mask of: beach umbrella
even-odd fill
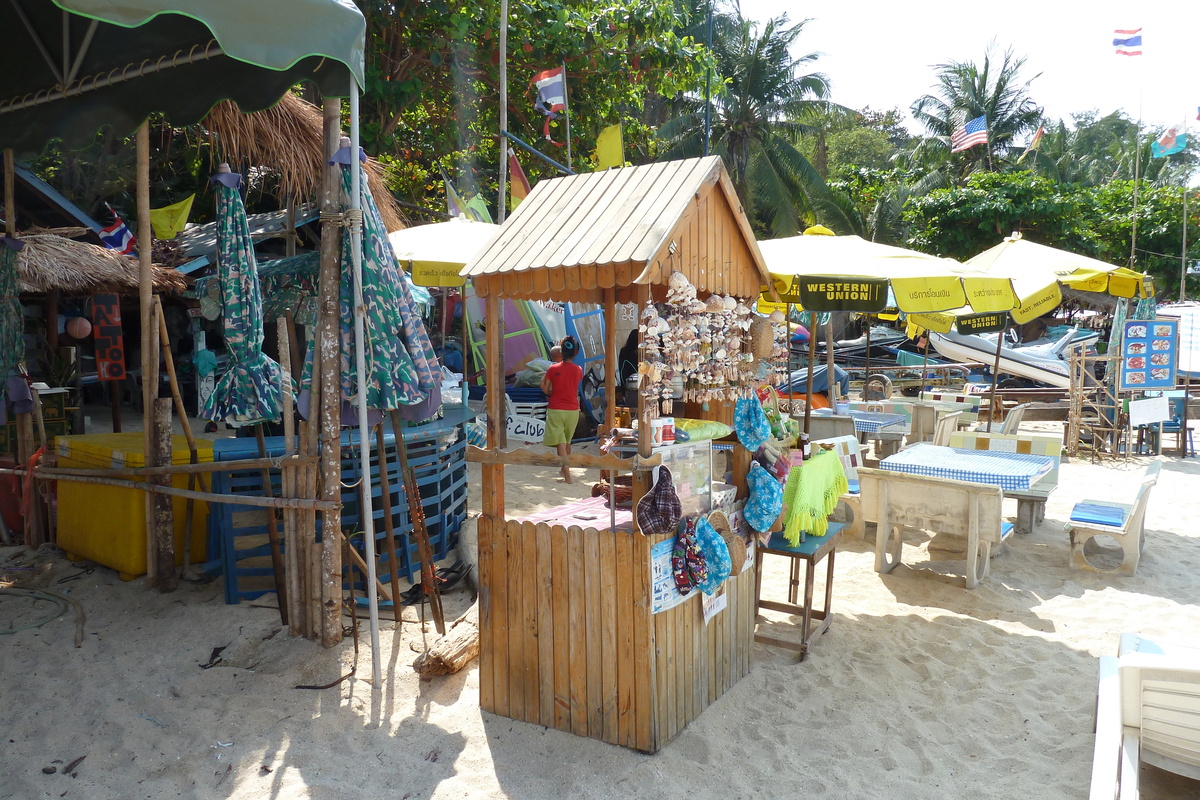
[[[406,418],[425,419],[433,413],[440,402],[440,368],[430,339],[408,286],[367,183],[360,180],[360,199],[362,215],[361,253],[361,286],[365,328],[364,332],[366,405],[371,410],[400,410]],[[353,236],[345,236],[343,242],[340,294],[341,324],[341,382],[343,398],[354,402],[358,393],[353,355],[355,351]],[[344,210],[352,207],[352,171],[349,162],[349,148],[343,148],[333,159],[342,165],[342,200]]]
[[[15,372],[24,354],[23,329],[23,319],[19,296],[17,253],[24,245],[20,240],[6,236],[0,239],[0,390],[3,390],[3,382]]]
[[[499,229],[499,225],[460,218],[456,218],[451,221],[417,226],[393,232],[388,237],[397,258],[403,264],[407,264],[414,282],[420,286],[463,286],[467,280],[459,274],[463,267],[488,245]]]
[[[216,198],[217,234],[217,279],[223,306],[223,332],[230,359],[229,369],[220,378],[199,412],[199,416],[214,421],[224,420],[236,426],[281,419],[282,404],[279,365],[262,352],[263,336],[262,298],[254,249],[244,206],[239,190],[242,177],[223,164],[211,180]]]

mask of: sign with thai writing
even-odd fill
[[[414,262],[411,266],[412,281],[418,286],[431,287],[460,287],[465,285],[466,279],[459,274],[463,265],[441,262]]]
[[[98,380],[103,381],[123,380],[127,377],[119,298],[117,294],[93,294],[92,299],[92,312],[93,340]]]

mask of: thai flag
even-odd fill
[[[1138,56],[1142,55],[1142,41],[1141,28],[1135,29],[1119,29],[1114,31],[1113,45],[1117,55],[1132,56]]]
[[[556,112],[564,110],[565,106],[565,71],[564,67],[560,67],[538,73],[533,77],[533,83],[537,86],[538,96],[534,107],[553,118]]]
[[[113,208],[106,202],[106,206],[114,219],[112,224],[100,230],[99,236],[106,247],[119,251],[123,255],[133,254],[136,243],[136,238]]]

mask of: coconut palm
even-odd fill
[[[795,121],[814,106],[826,104],[830,86],[824,74],[804,71],[819,57],[814,53],[793,57],[790,52],[808,20],[790,25],[786,14],[768,21],[760,32],[756,23],[742,18],[736,4],[734,16],[723,19],[719,34],[714,26],[713,52],[719,69],[713,80],[711,152],[723,157],[738,195],[756,227],[774,236],[792,235],[816,219],[816,212],[826,204],[829,195],[822,178],[795,146],[799,136],[815,132],[809,126]],[[661,127],[658,135],[664,142],[663,159],[691,157],[704,154],[704,98],[680,98],[681,114]]]
[[[1030,96],[1030,84],[1036,77],[1024,81],[1019,74],[1026,61],[1008,49],[998,60],[990,49],[980,65],[970,62],[950,62],[936,66],[937,82],[932,93],[919,98],[912,106],[913,117],[931,134],[919,143],[911,154],[912,161],[933,168],[948,168],[961,178],[978,169],[998,169],[1014,150],[1016,139],[1033,133],[1042,117],[1042,110]],[[953,154],[949,153],[952,131],[965,122],[980,116],[987,118],[988,144]]]

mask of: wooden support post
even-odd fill
[[[154,401],[158,390],[157,374],[158,366],[157,328],[152,317],[153,286],[151,261],[153,236],[150,219],[149,178],[149,129],[147,120],[138,128],[135,139],[136,155],[136,201],[139,266],[139,320],[141,328],[141,365],[143,420],[143,451],[146,466],[160,466],[153,440],[155,417]],[[148,582],[154,586],[158,580],[157,568],[159,563],[153,548],[160,537],[154,527],[156,523],[156,502],[148,492],[145,499],[148,558]],[[168,434],[166,461],[170,461],[170,438]],[[170,576],[163,576],[168,580],[173,580],[173,561]]]
[[[3,180],[5,219],[5,233],[12,238],[16,233],[15,181],[15,170],[14,153],[10,147],[3,150]]]
[[[439,589],[437,585],[436,566],[425,518],[422,500],[414,473],[409,464],[407,456],[407,446],[401,435],[402,423],[398,410],[391,410],[391,419],[395,435],[396,447],[401,475],[408,504],[412,538],[417,542],[421,566],[422,580],[425,601],[429,603],[434,619],[436,629],[439,635],[445,635],[445,624]]]
[[[319,313],[313,370],[321,372],[319,394],[311,394],[310,418],[315,407],[319,407],[320,465],[320,495],[322,500],[338,502],[341,498],[341,480],[340,415],[341,407],[339,308],[341,235],[340,225],[331,220],[339,213],[340,167],[336,165],[325,168],[321,202],[322,226],[319,280]],[[337,510],[322,513],[322,530],[320,640],[325,648],[335,645],[342,640],[342,605],[341,512]],[[325,98],[323,102],[323,123],[326,160],[333,156],[340,144],[341,101],[337,98]]]
[[[287,589],[287,604],[290,636],[300,636],[304,635],[304,620],[305,608],[302,597],[302,585],[299,525],[300,514],[296,510],[288,509],[283,511],[284,570]],[[292,393],[291,346],[287,317],[278,317],[276,323],[279,357],[285,454],[290,456],[296,452],[296,443]],[[296,497],[298,469],[284,467],[281,471],[281,496],[286,497]]]
[[[648,458],[652,453],[652,445],[650,427],[650,420],[656,410],[649,405],[639,387],[636,411],[638,423],[638,455],[643,458]],[[634,506],[651,487],[651,472],[644,470],[636,470],[633,476],[633,500]],[[640,322],[641,314],[651,301],[649,285],[639,284],[636,288],[637,307],[635,314]],[[640,363],[642,356],[642,342],[639,333],[639,344],[638,357]]]
[[[605,329],[605,361],[604,365],[605,383],[605,425],[610,428],[616,427],[616,419],[618,368],[618,359],[616,299],[616,288],[606,288],[603,294],[603,309]]]
[[[153,549],[153,561],[155,565],[156,585],[161,593],[173,592],[176,587],[172,498],[167,494],[154,493],[148,495],[153,511],[153,519],[149,527],[154,534]],[[151,448],[146,454],[146,460],[161,464],[170,462],[172,451],[172,399],[154,399],[152,406],[153,425],[150,432]],[[167,485],[171,480],[168,475],[151,479],[156,483]],[[190,536],[191,531],[186,531],[184,536]]]
[[[489,449],[502,449],[506,447],[507,418],[504,373],[504,338],[505,328],[500,299],[493,288],[485,300],[486,340],[486,389],[487,441]],[[485,465],[482,471],[482,513],[497,520],[502,520],[505,509],[505,473],[503,464]]]

